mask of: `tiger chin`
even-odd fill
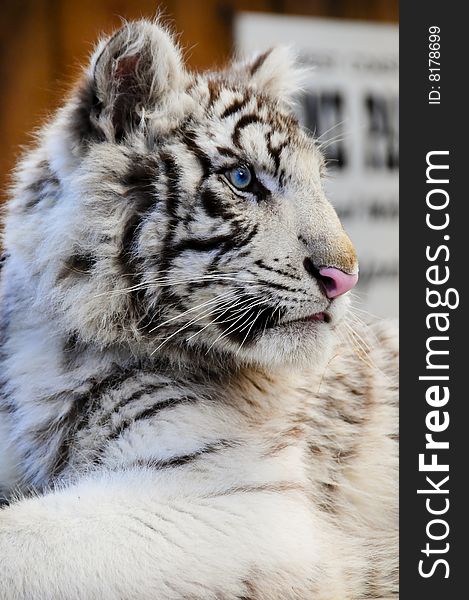
[[[313,137],[299,126],[291,108],[304,75],[290,49],[274,48],[247,61],[235,60],[222,71],[189,73],[172,35],[160,22],[130,22],[98,44],[75,89],[20,162],[5,215],[0,293],[0,489],[4,505],[0,512],[0,578],[3,599],[155,599],[343,600],[397,598],[397,344],[394,330],[384,322],[361,323],[359,332],[352,328],[348,297],[359,276],[356,253],[323,191],[324,160]]]

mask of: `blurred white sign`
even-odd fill
[[[314,68],[305,94],[298,98],[298,112],[301,120],[320,140],[329,163],[330,177],[326,183],[327,193],[357,249],[360,261],[360,282],[357,290],[362,308],[381,316],[396,317],[398,312],[398,26],[304,17],[289,17],[256,13],[241,13],[236,21],[236,39],[238,51],[244,55],[280,44],[292,45],[298,50],[301,61]]]

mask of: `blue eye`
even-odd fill
[[[240,165],[228,171],[226,175],[230,182],[237,188],[242,190],[247,188],[251,184],[253,177],[249,168],[244,165]]]

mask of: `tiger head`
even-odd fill
[[[29,282],[42,309],[49,312],[59,330],[92,344],[128,346],[135,352],[152,355],[202,356],[269,365],[319,359],[347,308],[347,291],[356,283],[358,267],[355,251],[324,193],[322,183],[324,160],[312,136],[301,128],[291,109],[291,98],[298,91],[302,74],[288,48],[275,48],[248,61],[236,61],[223,71],[192,74],[183,65],[181,52],[165,28],[149,21],[129,22],[111,38],[101,41],[79,84],[53,121],[43,129],[38,147],[23,160],[7,222],[5,244],[13,259],[29,265]]]

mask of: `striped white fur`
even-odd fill
[[[0,512],[0,583],[3,599],[61,599],[346,600],[397,597],[396,335],[386,324],[352,325],[347,296],[329,299],[314,265],[328,265],[353,274],[358,267],[354,250],[321,187],[323,160],[313,139],[300,128],[289,107],[302,75],[289,50],[280,48],[232,65],[222,72],[188,73],[172,37],[160,24],[143,21],[128,24],[98,46],[77,88],[18,166],[14,190],[6,212],[0,295],[0,491],[7,505]],[[240,164],[247,167],[253,178],[246,190],[234,186],[228,173]]]

